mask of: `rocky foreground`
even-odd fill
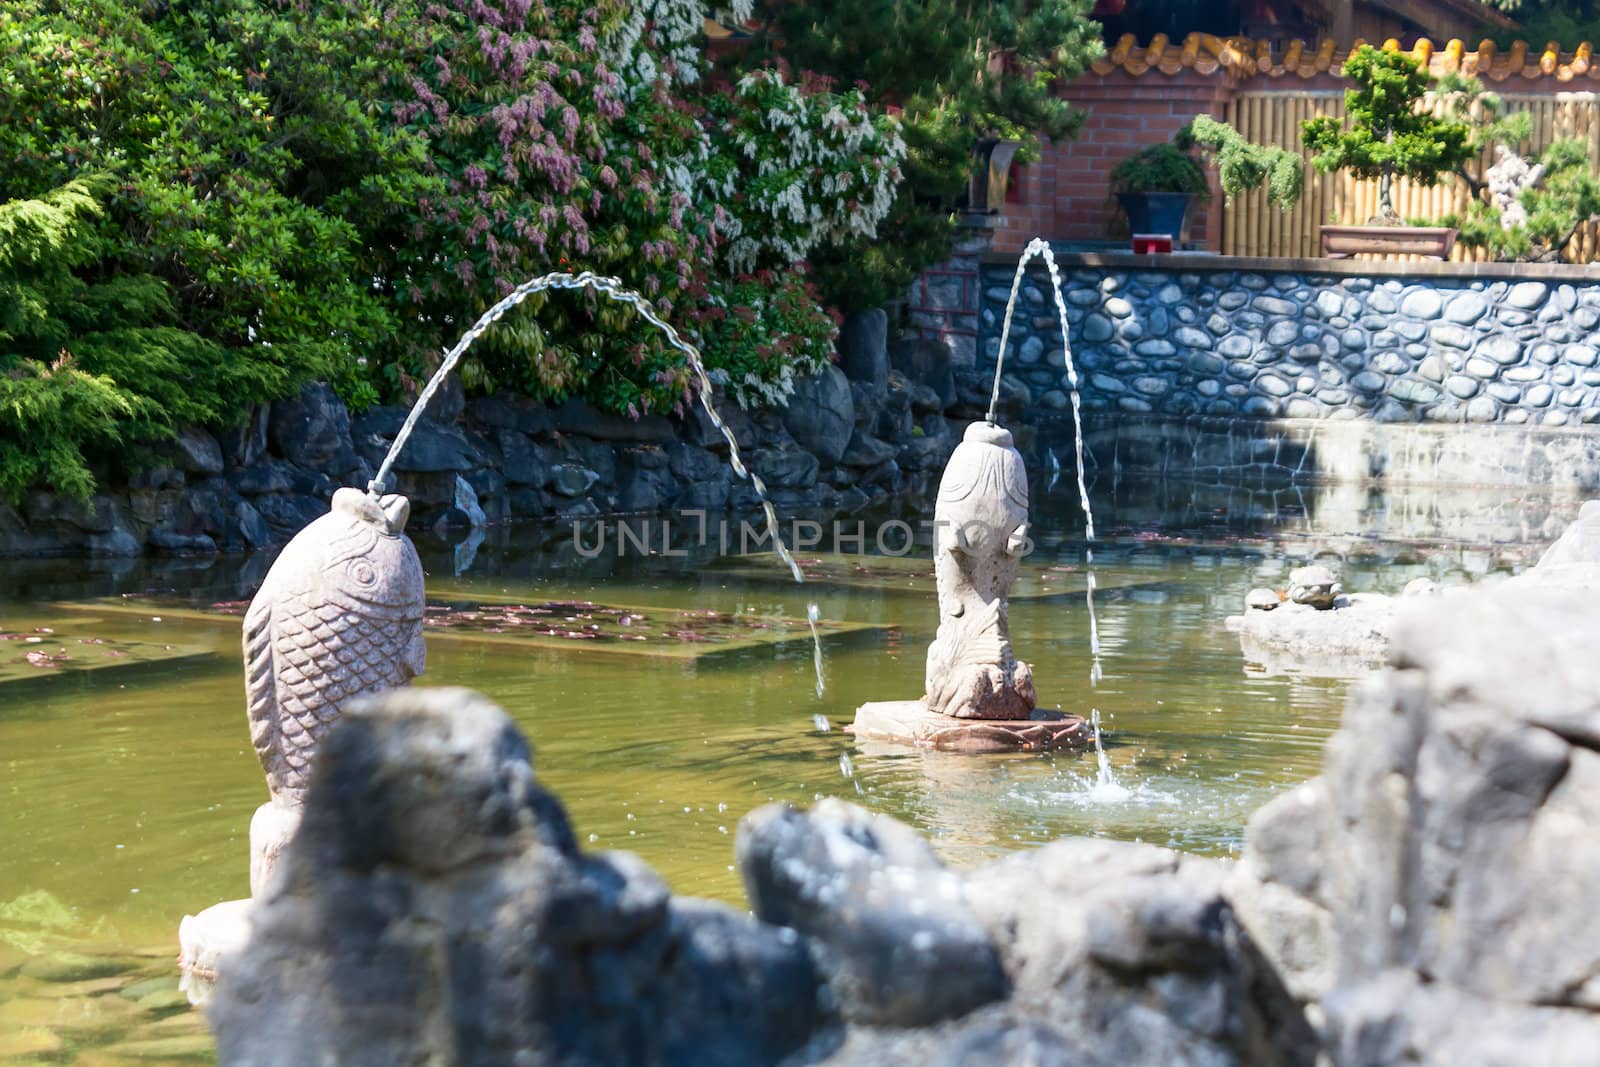
[[[442,1063],[484,1064],[1175,1065],[1572,1065],[1593,1063],[1600,1044],[1600,933],[1591,906],[1600,873],[1600,663],[1586,595],[1571,590],[1519,589],[1419,598],[1395,622],[1390,669],[1361,684],[1328,751],[1324,775],[1272,801],[1253,817],[1240,863],[1192,857],[1152,846],[1071,838],[970,871],[949,870],[910,827],[845,803],[757,809],[740,824],[736,850],[754,916],[720,904],[676,897],[632,854],[582,852],[560,803],[534,780],[527,744],[502,711],[467,690],[398,691],[350,712],[323,749],[302,827],[257,906],[250,944],[225,962],[210,1010],[223,1062],[240,1065]]]

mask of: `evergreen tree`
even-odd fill
[[[1474,154],[1470,126],[1465,122],[1437,118],[1422,105],[1432,79],[1417,61],[1404,53],[1364,45],[1348,58],[1341,73],[1355,85],[1345,93],[1347,128],[1343,119],[1324,116],[1302,123],[1303,143],[1315,154],[1314,165],[1323,172],[1347,169],[1360,178],[1379,178],[1380,213],[1373,223],[1396,224],[1400,221],[1392,201],[1392,183],[1397,174],[1423,185],[1434,185],[1442,174],[1452,173]]]

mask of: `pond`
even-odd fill
[[[896,559],[800,551],[813,582],[797,588],[771,554],[722,557],[716,545],[671,558],[608,549],[588,560],[567,530],[533,527],[496,530],[476,549],[421,537],[431,608],[426,685],[469,685],[500,703],[532,740],[538,777],[562,799],[588,848],[635,850],[679,892],[743,902],[731,852],[738,818],[761,803],[839,796],[909,821],[961,866],[1074,833],[1136,839],[1216,856],[1235,853],[1251,810],[1319,769],[1322,744],[1337,724],[1349,680],[1266,674],[1248,667],[1222,623],[1254,585],[1280,585],[1296,560],[1335,557],[1350,589],[1397,592],[1413,576],[1455,585],[1521,570],[1576,512],[1577,503],[1472,491],[1252,490],[1148,480],[1131,484],[1104,473],[1092,491],[1101,535],[1092,563],[1103,678],[1091,687],[1089,569],[1074,490],[1065,482],[1034,492],[1035,547],[1010,610],[1014,647],[1033,666],[1042,705],[1102,717],[1116,791],[1097,790],[1094,752],[976,757],[859,743],[842,730],[860,702],[920,696],[925,648],[937,624],[926,548]],[[0,945],[0,1054],[84,1063],[179,1062],[210,1057],[210,1038],[177,989],[175,932],[180,916],[247,893],[247,826],[266,789],[245,729],[238,612],[270,561],[258,557],[194,561],[8,561],[0,572]],[[825,690],[817,696],[806,611],[814,600],[823,621]],[[883,522],[932,514],[909,502],[893,513],[861,517],[869,550]]]

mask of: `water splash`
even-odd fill
[[[1077,487],[1086,523],[1086,595],[1089,619],[1092,661],[1090,675],[1090,687],[1096,686],[1102,678],[1101,651],[1094,602],[1096,580],[1093,570],[1094,519],[1087,489],[1079,380],[1069,341],[1069,325],[1057,263],[1048,242],[1038,236],[1029,242],[1019,258],[1005,310],[987,421],[994,425],[1000,390],[1003,365],[1015,306],[1027,265],[1036,256],[1043,257],[1050,278],[1062,339],[1064,363],[1067,370],[1074,427]],[[1054,469],[1059,466],[1052,451],[1050,456]],[[1055,470],[1050,484],[1055,485]]]
[[[1116,781],[1109,759],[1103,747],[1099,710],[1095,707],[1091,712],[1091,723],[1097,763],[1096,779],[1088,791],[1090,799],[1100,802],[1118,802],[1126,800],[1131,796],[1130,790]]]
[[[657,316],[646,297],[624,286],[619,279],[584,271],[577,274],[555,271],[522,283],[486,311],[447,353],[422,391],[368,486],[369,495],[378,496],[386,490],[393,465],[437,390],[467,350],[507,312],[534,294],[551,289],[566,290],[586,289],[632,307],[639,316],[659,330],[673,348],[683,354],[697,378],[700,404],[715,428],[728,444],[730,465],[738,476],[749,480],[759,499],[774,550],[787,567],[797,584],[806,584],[801,568],[783,540],[777,515],[764,481],[744,464],[735,433],[723,420],[712,402],[713,384],[698,350],[680,336],[673,326]],[[820,615],[815,601],[808,604],[807,619],[813,641],[817,696],[824,694],[822,649],[816,624]]]

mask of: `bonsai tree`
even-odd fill
[[[1120,162],[1110,173],[1110,189],[1122,208],[1131,232],[1170,232],[1176,238],[1181,233],[1189,202],[1193,200],[1203,201],[1210,196],[1205,172],[1187,152],[1170,143],[1160,143],[1145,148]]]
[[[1532,116],[1526,112],[1505,112],[1500,96],[1485,90],[1478,78],[1451,73],[1440,80],[1439,90],[1449,94],[1455,118],[1471,123],[1472,163],[1459,165],[1455,172],[1470,189],[1473,199],[1464,214],[1444,217],[1440,222],[1460,229],[1459,239],[1465,246],[1488,249],[1497,259],[1533,262],[1557,262],[1582,225],[1600,214],[1600,180],[1589,165],[1587,146],[1576,137],[1553,140],[1536,160],[1523,157],[1515,148],[1533,137]],[[1490,154],[1496,162],[1485,170],[1477,162]]]
[[[1191,155],[1170,142],[1152,145],[1121,161],[1109,174],[1112,193],[1190,193],[1201,199],[1208,197],[1209,191],[1205,173]]]
[[[1261,146],[1247,140],[1229,125],[1206,115],[1200,115],[1191,121],[1174,139],[1179,148],[1197,147],[1205,150],[1218,169],[1219,181],[1225,197],[1229,201],[1266,183],[1269,200],[1285,212],[1293,207],[1302,194],[1304,182],[1304,160],[1296,153],[1282,148]]]
[[[1369,222],[1376,225],[1401,225],[1392,200],[1392,183],[1397,174],[1423,185],[1435,185],[1442,174],[1455,173],[1475,152],[1470,125],[1456,118],[1438,118],[1422,106],[1433,80],[1417,61],[1402,52],[1363,46],[1348,57],[1341,74],[1356,84],[1344,94],[1349,128],[1335,117],[1318,117],[1302,123],[1303,144],[1314,153],[1313,164],[1323,172],[1347,169],[1360,178],[1379,178],[1379,215]]]
[[[1579,139],[1569,138],[1552,142],[1534,166],[1526,161],[1502,145],[1498,149],[1502,161],[1494,169],[1508,166],[1521,171],[1523,180],[1508,188],[1498,188],[1494,182],[1485,183],[1486,198],[1474,200],[1464,215],[1443,218],[1444,224],[1459,227],[1461,244],[1489,250],[1497,259],[1528,262],[1557,262],[1583,223],[1600,216],[1600,180],[1589,167],[1587,147]]]

